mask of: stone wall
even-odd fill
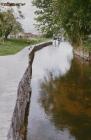
[[[82,49],[74,49],[74,54],[82,59],[86,61],[91,61],[91,52],[86,51]]]
[[[52,41],[47,41],[49,42],[46,42],[33,46],[31,52],[29,54],[29,63],[27,68],[18,86],[17,94],[17,98],[15,107],[11,123],[10,129],[8,135],[8,140],[26,140],[26,134],[27,132],[26,129],[27,131],[26,127],[27,129],[28,119],[29,109],[31,97],[31,86],[32,70],[32,65],[34,57],[35,52],[43,48],[44,47],[51,45],[52,45]]]

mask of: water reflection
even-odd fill
[[[61,43],[60,47],[55,47],[51,46],[44,48],[36,53],[33,64],[32,77],[31,83],[32,91],[31,103],[30,110],[28,129],[27,140],[62,140],[75,140],[74,136],[72,136],[68,128],[66,127],[65,126],[64,130],[61,130],[56,127],[55,126],[49,118],[50,115],[47,114],[45,108],[45,112],[43,109],[48,100],[46,99],[48,95],[48,99],[49,99],[51,94],[44,94],[46,91],[43,90],[43,94],[42,95],[40,85],[46,75],[46,80],[49,81],[49,78],[50,72],[53,82],[55,78],[60,76],[60,74],[62,75],[66,74],[68,70],[69,70],[71,65],[71,61],[73,57],[72,50],[72,48],[69,43],[65,42],[66,43]],[[47,107],[46,107],[47,109],[49,105],[50,110],[51,109],[52,109],[51,99]],[[42,105],[42,106],[40,105],[39,100],[41,94],[41,98],[40,100]],[[51,87],[51,82],[47,84]],[[50,106],[51,103],[51,108]],[[51,115],[53,116],[52,113]],[[44,105],[43,103],[44,101]],[[43,98],[44,97],[46,98]]]
[[[79,60],[75,59],[72,61],[72,65],[69,72],[63,76],[60,75],[60,76],[54,79],[52,76],[52,74],[50,74],[49,79],[46,79],[42,82],[41,87],[41,92],[39,101],[41,105],[48,117],[48,118],[55,127],[60,131],[67,129],[68,129],[72,136],[74,136],[76,140],[91,140],[91,66],[88,65],[90,64],[81,63]]]

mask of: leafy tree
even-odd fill
[[[60,11],[59,12],[60,17],[62,22],[62,24],[61,24],[63,28],[64,28],[68,35],[70,39],[73,44],[77,44],[77,46],[78,46],[82,45],[84,38],[90,34],[91,32],[91,11],[90,13],[91,5],[91,0],[86,0],[88,1],[82,0],[63,0],[65,1],[61,0],[57,0],[59,4],[59,6],[56,10]]]
[[[18,22],[14,16],[13,12],[10,10],[9,10],[5,12],[1,12],[0,15],[0,36],[5,39],[7,39],[10,33],[13,32],[18,32],[23,30],[20,23]]]
[[[60,21],[59,23],[56,17],[56,12],[54,12],[52,4],[52,0],[33,0],[33,5],[37,7],[38,8],[35,13],[37,16],[35,19],[37,22],[37,24],[36,25],[39,30],[40,28],[42,32],[48,36],[48,37],[53,36],[54,33],[59,31],[60,30],[59,25]],[[54,17],[55,15],[55,19]]]
[[[42,30],[44,33],[45,29],[47,34],[51,30],[52,34],[53,32],[55,33],[61,31],[61,29],[64,29],[65,32],[69,38],[72,44],[76,46],[82,46],[84,38],[86,38],[90,33],[91,35],[91,11],[90,13],[91,7],[91,0],[46,0],[33,0],[34,5],[39,9],[36,11],[37,17],[36,19],[39,25],[40,28],[41,26],[44,30]]]

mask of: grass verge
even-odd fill
[[[15,54],[21,50],[25,47],[29,45],[31,46],[32,45],[42,42],[47,41],[47,39],[45,38],[37,37],[35,38],[30,39],[32,40],[20,39],[9,39],[4,42],[0,41],[0,56],[7,55]]]
[[[88,41],[85,41],[83,46],[86,51],[91,52],[91,40],[86,40]]]

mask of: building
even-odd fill
[[[16,34],[10,34],[8,38],[14,38],[19,39],[17,38],[26,39],[30,39],[34,37],[35,37],[39,36],[30,32],[28,33],[22,32],[20,32]]]

